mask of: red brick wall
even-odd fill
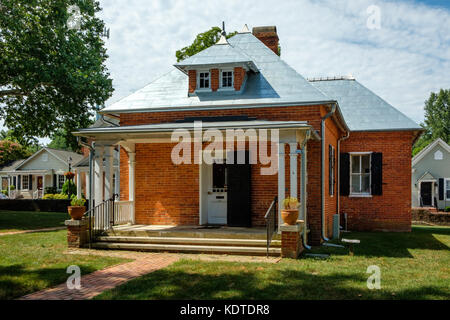
[[[236,91],[239,91],[244,81],[246,72],[245,71],[242,67],[235,67],[234,70],[234,87]]]
[[[352,132],[347,140],[342,141],[341,146],[341,152],[362,152],[366,151],[377,152],[381,152],[383,159],[383,194],[380,196],[373,196],[369,198],[362,198],[341,196],[340,213],[348,213],[348,228],[352,230],[372,230],[411,231],[411,152],[413,137],[412,131],[404,131],[402,132]]]
[[[217,69],[212,69],[210,70],[211,78],[211,87],[212,91],[217,91],[217,90],[219,87],[219,70]]]
[[[188,87],[189,85],[188,92],[190,93],[194,93],[196,89],[196,70],[189,70],[188,72],[189,82]]]

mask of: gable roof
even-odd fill
[[[417,155],[413,157],[412,162],[412,166],[414,166],[416,164],[427,155],[430,151],[434,149],[435,146],[439,145],[445,150],[450,153],[450,146],[444,141],[440,138],[439,138],[435,140],[426,147],[420,151]]]
[[[102,113],[152,111],[177,111],[181,110],[250,107],[257,107],[263,105],[301,105],[331,103],[335,102],[312,85],[258,39],[250,33],[240,33],[228,39],[230,46],[243,53],[250,58],[260,72],[249,72],[245,85],[239,93],[227,91],[206,92],[198,93],[194,96],[188,96],[188,77],[181,71],[174,69],[131,95],[101,110]],[[185,60],[193,61],[200,60],[210,62],[205,56],[212,59],[209,52],[223,49],[216,49],[227,45],[215,45]]]
[[[23,161],[19,165],[14,168],[14,170],[17,170],[25,164],[29,162],[35,158],[38,155],[44,152],[47,152],[52,155],[60,161],[64,163],[66,165],[68,165],[67,159],[68,161],[69,156],[73,158],[73,163],[76,163],[80,161],[83,157],[84,156],[74,152],[73,152],[45,147],[36,152],[28,158]]]
[[[434,181],[438,180],[429,172],[427,171],[418,179],[417,179],[416,183],[420,181]]]
[[[335,80],[311,80],[311,84],[323,92],[330,97],[337,100],[345,120],[351,131],[367,131],[390,130],[423,130],[419,125],[367,88],[354,79],[342,79]]]

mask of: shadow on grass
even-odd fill
[[[0,300],[11,299],[15,299],[27,294],[65,282],[69,276],[66,272],[67,266],[63,267],[43,268],[32,270],[27,269],[24,264],[14,264],[16,265],[0,266]],[[96,268],[89,266],[80,266],[82,275],[90,273],[97,270]]]
[[[37,229],[56,227],[64,227],[64,221],[69,217],[68,213],[50,212],[42,212],[20,211],[12,211],[0,210],[0,232],[10,230],[23,231]]]
[[[447,293],[443,289],[432,287],[425,287],[397,292],[395,296],[384,290],[369,290],[366,286],[367,277],[361,274],[353,273],[336,273],[329,275],[314,275],[305,271],[277,268],[267,272],[261,271],[256,268],[246,272],[231,272],[225,265],[218,271],[211,270],[207,273],[201,271],[195,271],[195,264],[187,271],[180,268],[184,262],[177,263],[174,267],[157,271],[129,282],[115,289],[108,291],[97,297],[97,299],[189,299],[295,299],[425,299],[431,296],[445,298]],[[216,274],[220,271],[220,275]]]
[[[437,239],[434,235],[446,235],[450,236],[450,228],[446,227],[427,227],[413,226],[412,232],[404,232],[400,233],[390,232],[353,232],[341,234],[343,238],[352,239],[359,239],[362,243],[354,245],[354,252],[355,256],[375,257],[388,257],[413,258],[410,249],[437,250],[443,250],[448,251],[449,247],[444,243]],[[328,253],[334,255],[348,255],[348,245],[345,249],[323,246],[318,247],[314,247],[311,253]],[[333,243],[342,244],[340,241],[330,241]]]

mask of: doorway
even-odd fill
[[[38,190],[42,190],[43,186],[43,178],[42,176],[38,176],[37,179],[37,188]]]
[[[216,159],[213,164],[209,166],[208,170],[210,171],[208,187],[208,202],[207,209],[208,215],[207,224],[216,224],[227,225],[227,188],[226,173],[227,169],[225,164],[221,163]]]
[[[431,207],[433,204],[432,185],[432,182],[421,182],[420,197],[421,195],[422,202],[422,206],[427,207]]]

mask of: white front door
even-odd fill
[[[207,206],[208,218],[208,224],[227,224],[227,197],[226,174],[226,168],[224,164],[215,164],[208,166],[211,174],[209,175],[208,188],[208,202]]]

